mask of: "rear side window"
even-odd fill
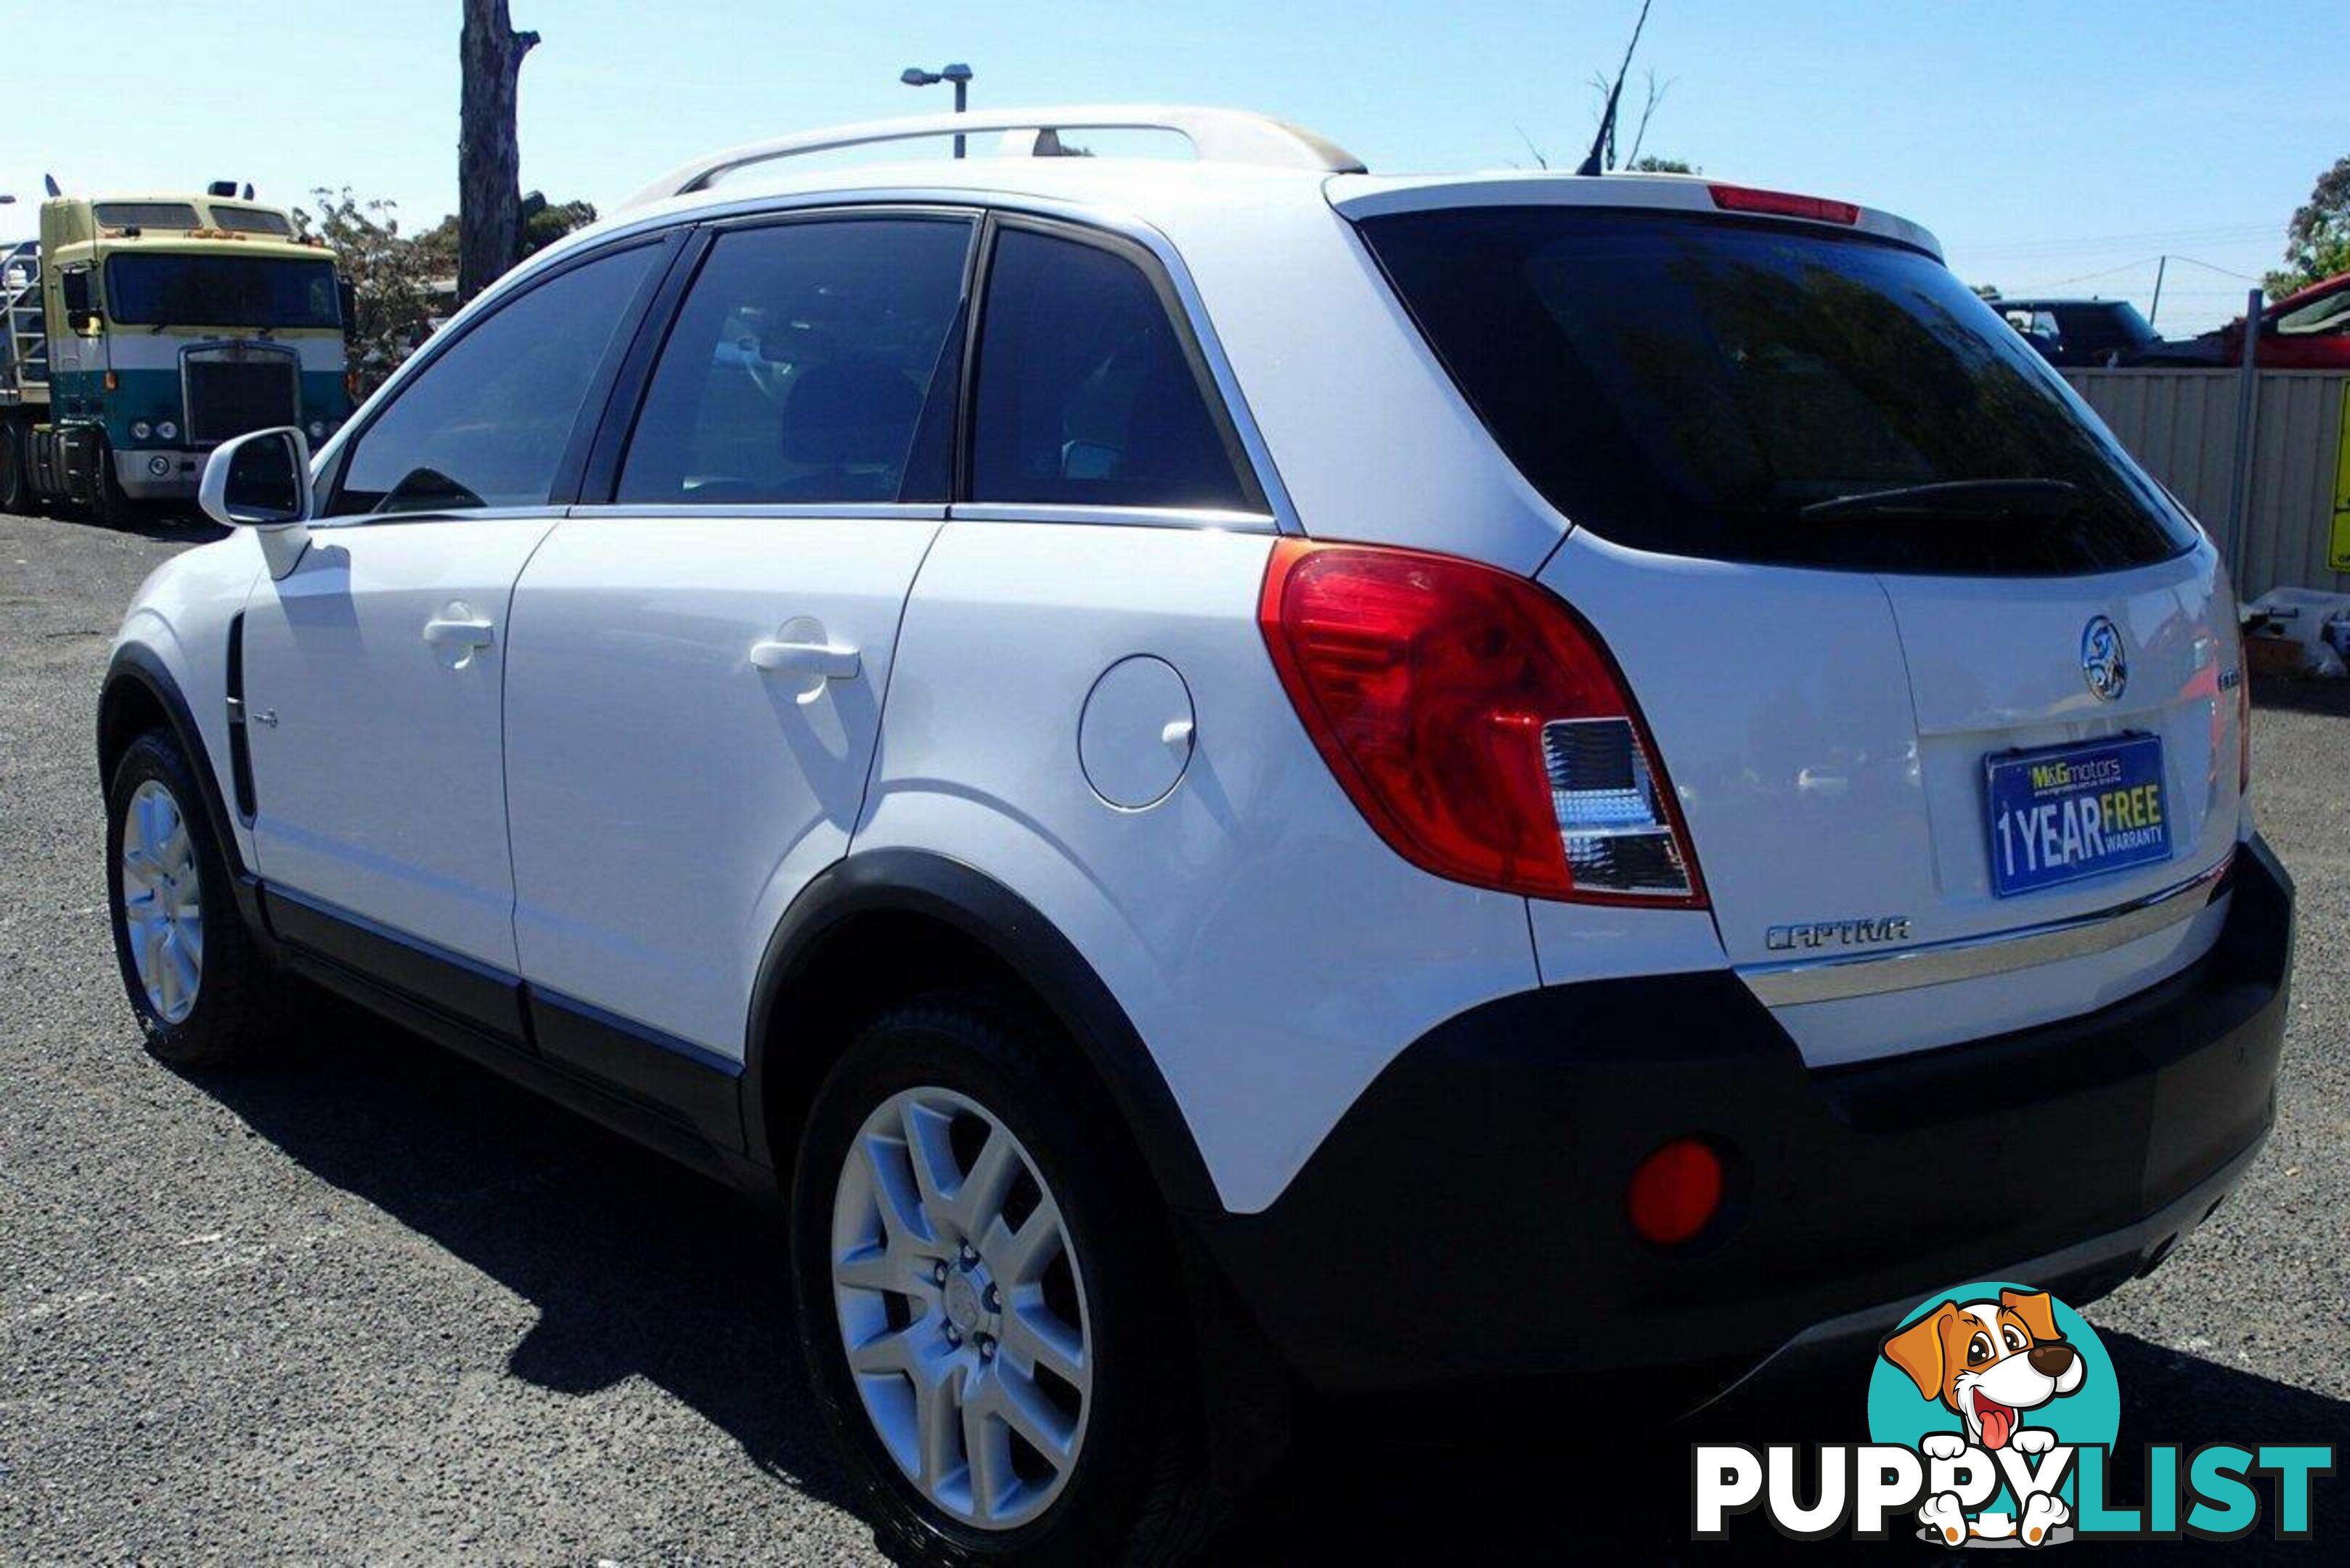
[[[1001,232],[988,274],[988,296],[982,325],[971,441],[971,499],[979,502],[1258,511],[1263,504],[1245,480],[1225,427],[1211,410],[1187,346],[1149,278],[1132,262],[1103,247],[1013,227]]]
[[[799,222],[724,234],[714,242],[664,347],[622,467],[618,493],[621,502],[706,505],[895,501],[899,498],[921,414],[959,310],[972,225],[968,221],[907,218]]]
[[[2192,544],[2192,527],[2137,470],[2027,343],[1936,261],[1907,248],[1855,237],[1689,215],[1555,206],[1420,212],[1367,220],[1361,230],[1420,327],[1511,460],[1570,521],[1619,545],[1688,556],[1929,574],[2063,574],[2124,567],[2169,557]],[[1977,485],[1905,504],[1804,510],[1843,498],[1960,482]],[[1981,481],[2035,483],[1985,491]]]
[[[356,441],[331,510],[337,514],[432,512],[545,505],[589,387],[661,247],[640,245],[589,261],[535,285],[469,329],[405,384]]]

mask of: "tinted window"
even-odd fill
[[[661,353],[621,472],[618,498],[625,503],[725,504],[892,501],[899,498],[923,406],[959,311],[971,224],[958,221],[878,219],[796,223],[724,234],[713,243]],[[943,473],[930,493],[943,500]]]
[[[147,227],[186,230],[198,226],[197,213],[192,204],[179,202],[99,202],[95,204],[95,216],[99,225],[111,228]]]
[[[645,245],[587,263],[532,286],[469,329],[402,387],[360,437],[346,463],[334,513],[437,511],[545,504],[590,382],[660,247]]]
[[[1001,234],[988,275],[972,426],[972,498],[976,501],[1246,510],[1261,505],[1244,483],[1175,327],[1149,281],[1130,261],[1095,246],[1017,229]]]
[[[1965,573],[2064,573],[2123,566],[2168,557],[2191,544],[2192,531],[2023,340],[1931,257],[1899,246],[1777,225],[1571,208],[1518,207],[1409,213],[1368,221],[1362,228],[1411,311],[1511,460],[1568,519],[1617,543],[1679,555],[1886,570]],[[1942,482],[2054,480],[2073,487],[2063,503],[1957,517],[1930,507],[1802,514],[1812,503]]]
[[[332,263],[230,256],[154,254],[113,255],[106,264],[109,314],[119,323],[146,325],[219,324],[243,327],[333,327],[341,320]]]
[[[215,225],[229,231],[289,237],[293,232],[289,219],[282,213],[263,209],[226,206],[214,203],[210,208]]]

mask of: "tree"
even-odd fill
[[[461,46],[460,232],[458,285],[460,301],[470,299],[524,254],[516,113],[519,72],[525,55],[541,41],[538,33],[514,30],[507,0],[464,0]]]
[[[528,257],[576,230],[595,223],[598,214],[595,206],[583,199],[551,204],[541,192],[525,192],[521,201],[522,226],[522,256]]]
[[[1700,167],[1686,161],[1653,154],[1643,154],[1631,160],[1626,166],[1627,170],[1637,172],[1665,173],[1694,175],[1703,172]]]
[[[2309,202],[2294,212],[2288,227],[2285,268],[2268,274],[2263,285],[2272,299],[2350,270],[2350,156],[2345,156],[2317,178]]]
[[[429,252],[414,239],[400,233],[393,202],[380,199],[359,201],[347,186],[338,192],[322,188],[312,191],[317,212],[296,208],[294,214],[298,232],[321,238],[337,253],[338,270],[352,286],[356,313],[347,327],[352,373],[362,396],[386,378],[428,331],[432,314],[431,284],[437,275]]]

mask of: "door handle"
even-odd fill
[[[750,663],[758,670],[826,680],[854,680],[861,669],[860,650],[854,645],[810,641],[763,640],[754,644],[749,652]]]
[[[470,618],[436,618],[425,623],[422,634],[424,642],[434,647],[460,646],[472,649],[487,648],[494,640],[494,628],[488,620]]]

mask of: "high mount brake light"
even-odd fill
[[[1525,578],[1466,560],[1409,550],[1284,539],[1274,545],[1261,596],[1259,621],[1276,670],[1308,732],[1346,793],[1381,838],[1413,865],[1454,880],[1542,898],[1700,909],[1706,903],[1694,857],[1657,755],[1620,675],[1597,638],[1564,603]]]
[[[1721,210],[1805,219],[1846,225],[1856,225],[1861,209],[1853,203],[1779,192],[1716,183],[1709,186],[1714,204]]]

